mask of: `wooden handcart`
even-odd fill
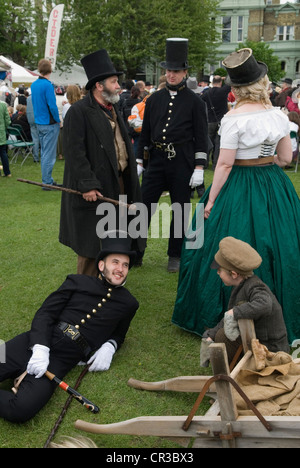
[[[172,440],[184,447],[203,448],[294,448],[299,447],[300,439],[300,417],[282,416],[262,416],[235,381],[239,373],[246,365],[253,354],[251,348],[251,341],[256,338],[252,320],[240,320],[239,325],[243,346],[244,355],[230,373],[224,344],[213,344],[209,347],[213,376],[183,376],[158,382],[146,382],[130,379],[127,384],[137,389],[160,391],[200,392],[189,416],[143,416],[112,424],[96,424],[78,420],[74,423],[77,429],[87,432],[99,434],[119,434],[164,437]],[[253,412],[253,416],[239,416],[233,393],[233,389],[238,392]],[[216,400],[204,416],[197,416],[196,412],[205,394],[215,395]]]

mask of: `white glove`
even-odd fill
[[[107,342],[106,342],[99,348],[89,360],[87,364],[91,364],[89,368],[89,372],[98,371],[104,371],[109,369],[112,361],[113,356],[115,352],[115,348],[111,343]]]
[[[143,172],[144,171],[144,167],[139,164],[137,164],[137,174],[139,178],[140,176]]]
[[[209,347],[213,342],[212,340],[208,340],[203,338],[202,339],[200,347],[200,367],[208,367],[210,362],[210,358]]]
[[[190,188],[194,188],[198,186],[203,184],[204,180],[204,170],[202,169],[195,169],[191,177],[189,184],[192,187]]]
[[[49,359],[50,349],[44,345],[35,344],[32,349],[33,353],[31,358],[28,363],[27,368],[27,372],[31,375],[35,375],[35,378],[41,378],[46,372],[49,365]]]
[[[230,314],[229,315],[227,311],[224,315],[224,332],[227,338],[231,341],[236,341],[240,334],[238,323],[235,319],[233,315]]]

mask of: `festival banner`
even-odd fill
[[[56,57],[59,40],[60,31],[62,18],[63,16],[64,4],[59,4],[53,8],[49,17],[47,35],[45,49],[45,58],[52,62],[52,70],[56,69],[55,68],[56,62]]]

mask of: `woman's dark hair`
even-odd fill
[[[139,88],[135,85],[131,88],[131,97],[132,99],[136,99],[140,96],[141,92]]]

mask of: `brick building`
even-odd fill
[[[300,79],[300,0],[293,2],[285,2],[278,0],[222,0],[220,3],[220,9],[221,15],[219,20],[222,43],[218,49],[218,55],[220,60],[237,48],[239,44],[247,39],[256,42],[263,41],[268,44],[280,61],[282,69],[285,71],[285,76],[294,79]],[[211,68],[211,72],[221,64],[219,63]]]

